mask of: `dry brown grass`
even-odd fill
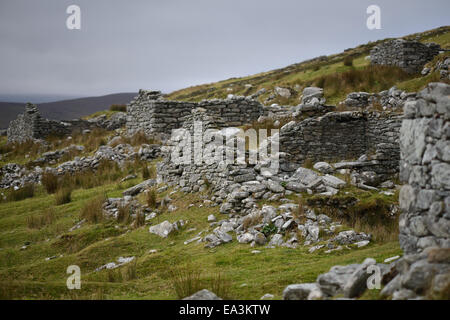
[[[81,188],[88,189],[108,183],[115,182],[124,175],[126,174],[119,166],[115,161],[102,160],[99,165],[95,171],[84,171],[78,172],[73,174],[67,173],[61,178],[61,183],[60,183],[62,187],[70,187],[74,189]]]
[[[151,188],[147,190],[145,196],[146,203],[148,207],[153,209],[157,207],[158,202],[157,201],[157,193],[155,189],[156,188]]]
[[[252,215],[248,215],[244,217],[242,225],[244,230],[248,230],[251,227],[261,223],[262,221],[262,215],[258,214],[253,215],[252,213]]]
[[[132,214],[130,205],[125,205],[127,206],[120,206],[118,209],[117,218],[117,222],[126,224],[130,223],[131,215]]]
[[[126,112],[126,108],[127,106],[123,104],[112,104],[109,109],[111,111],[113,111]]]
[[[314,80],[312,84],[316,86],[324,88],[325,95],[328,97],[339,97],[354,91],[377,92],[388,89],[398,82],[411,79],[415,76],[407,73],[399,67],[370,65],[362,69],[354,69],[344,72],[325,75]]]
[[[8,154],[8,158],[10,159],[19,158],[23,158],[26,154],[31,158],[35,157],[42,152],[48,150],[45,146],[40,143],[36,142],[33,140],[27,140],[22,142],[13,142],[5,144],[0,146],[0,154],[5,155],[3,154]]]
[[[142,176],[144,180],[151,179],[155,179],[157,175],[155,166],[153,165],[150,166],[144,165],[142,169]]]
[[[56,205],[60,205],[68,203],[71,201],[72,188],[68,187],[64,187],[59,189],[58,190],[55,194],[55,199]]]
[[[78,145],[83,145],[85,148],[85,152],[91,152],[97,150],[99,146],[106,145],[106,138],[113,133],[104,129],[98,128],[94,128],[89,134],[84,134],[80,131],[75,131],[70,135],[71,139],[67,137],[52,136],[48,136],[46,139],[55,149],[59,149],[67,147],[73,144]]]
[[[7,196],[7,201],[18,201],[33,197],[35,192],[35,188],[33,183],[29,183],[24,185],[24,186],[17,190],[10,190]]]
[[[106,196],[104,194],[93,199],[86,203],[86,204],[83,208],[80,214],[80,218],[82,219],[86,219],[88,222],[93,223],[97,223],[103,220],[103,205],[106,200]]]
[[[156,137],[151,137],[147,135],[146,135],[144,131],[139,131],[137,132],[131,136],[120,136],[120,139],[117,139],[113,144],[112,142],[111,147],[114,147],[120,144],[129,144],[133,146],[138,146],[144,144],[161,144],[161,141]]]
[[[58,188],[58,176],[50,172],[46,172],[42,174],[41,182],[48,194],[52,194],[56,192]]]
[[[169,271],[169,280],[172,284],[178,299],[182,299],[191,295],[203,289],[208,289],[213,292],[219,297],[226,299],[231,299],[230,292],[231,286],[231,282],[219,273],[211,276],[205,275],[201,269],[190,266],[174,268]]]
[[[44,227],[52,224],[56,219],[56,217],[55,212],[53,208],[50,208],[43,213],[38,215],[34,215],[27,217],[27,225],[29,229],[40,229]]]
[[[313,169],[314,163],[314,162],[311,158],[307,158],[303,161],[302,166],[305,168],[309,169]]]

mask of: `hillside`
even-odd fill
[[[190,87],[172,92],[167,97],[173,100],[198,101],[203,99],[224,98],[229,94],[240,95],[252,95],[262,88],[267,91],[258,98],[262,102],[268,104],[277,103],[281,105],[298,105],[303,88],[310,86],[323,87],[328,103],[335,104],[343,100],[348,93],[356,91],[377,92],[388,89],[394,85],[403,90],[416,91],[423,88],[428,82],[438,80],[433,74],[424,79],[418,75],[409,75],[397,70],[395,77],[392,73],[392,69],[384,72],[371,68],[369,60],[365,59],[370,53],[371,49],[376,45],[388,39],[384,39],[348,49],[342,53],[319,57],[278,69],[240,78],[233,78],[213,83]],[[420,33],[405,36],[404,39],[413,40],[418,40],[424,43],[433,42],[440,44],[443,49],[450,49],[450,25]],[[273,94],[276,86],[290,89],[291,95],[288,99]],[[351,66],[343,64],[346,60],[351,61]],[[269,101],[265,101],[272,95],[276,96]],[[366,79],[372,79],[369,83]]]
[[[113,94],[95,97],[89,97],[51,102],[38,104],[39,109],[43,117],[50,119],[61,120],[68,120],[83,117],[99,111],[107,110],[111,104],[126,104],[136,96],[136,93],[116,93],[118,94]],[[0,122],[0,128],[7,128],[10,121],[15,119],[19,113],[24,111],[25,104],[18,103],[0,102],[0,113],[1,117]]]
[[[9,138],[0,135],[0,299],[182,299],[206,289],[224,299],[338,300],[342,298],[358,300],[450,299],[449,209],[450,175],[449,155],[450,85],[439,79],[438,70],[427,75],[407,74],[394,67],[371,67],[366,57],[375,42],[334,55],[315,59],[264,73],[179,90],[168,95],[169,99],[193,101],[237,95],[250,95],[262,89],[267,91],[258,97],[262,102],[297,105],[304,87],[314,85],[323,87],[329,103],[339,103],[349,92],[362,90],[376,92],[395,86],[412,92],[426,86],[422,93],[409,95],[407,105],[370,105],[348,112],[337,109],[330,112],[320,101],[321,88],[312,88],[319,103],[304,111],[290,110],[279,119],[276,114],[265,114],[266,108],[248,98],[237,97],[198,104],[175,102],[162,99],[160,92],[141,90],[125,113],[112,110],[98,113],[112,104],[126,103],[135,96],[131,93],[70,100],[39,105],[44,117],[67,118],[93,113],[109,115],[94,125],[56,134],[46,129],[55,125],[25,117],[11,127]],[[450,48],[450,26],[406,37],[439,43],[443,48]],[[238,128],[257,129],[280,129],[267,140],[243,140]],[[81,288],[70,288],[70,268],[76,266],[81,272]],[[215,158],[217,149],[227,156],[237,154],[235,147],[243,146],[244,161]],[[290,89],[291,96],[267,100],[277,86]],[[106,124],[116,117],[127,120],[115,128]],[[373,268],[376,286],[369,285],[369,266]],[[185,129],[168,139],[165,134],[181,127]],[[257,153],[259,162],[250,162],[250,156]],[[28,114],[35,115],[36,109],[30,105]],[[219,129],[211,140],[211,128]],[[447,52],[435,57],[443,60]]]

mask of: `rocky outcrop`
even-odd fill
[[[371,63],[375,65],[386,65],[399,67],[410,73],[416,73],[420,72],[425,64],[433,59],[439,52],[441,50],[439,45],[432,43],[423,44],[416,41],[409,41],[402,39],[397,39],[395,40],[387,41],[373,48],[370,53]]]
[[[398,89],[394,86],[388,90],[385,90],[378,93],[357,92],[353,92],[347,95],[347,98],[342,102],[344,106],[351,108],[355,108],[362,109],[379,104],[383,109],[388,111],[403,108],[406,101],[415,99],[416,93],[413,92],[411,93]]]

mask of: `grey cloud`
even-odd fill
[[[400,36],[448,24],[447,14],[450,10],[450,2],[446,0],[417,1],[355,0],[332,1],[318,0],[311,1],[287,0],[272,1],[260,0],[182,0],[162,1],[52,0],[27,1],[23,0],[2,0],[0,4],[0,95],[56,95],[83,96],[132,91],[142,88],[160,89],[166,92],[192,85],[220,80],[235,76],[243,76],[284,66],[317,56],[339,52],[346,48],[382,38]],[[382,10],[382,30],[369,31],[366,27],[366,7],[371,4],[378,4]],[[65,28],[66,9],[71,3],[81,6],[82,29],[72,31]]]

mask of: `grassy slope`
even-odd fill
[[[298,90],[292,90],[293,95],[288,100],[278,97],[270,102],[285,105],[297,105],[303,88],[310,85],[318,85],[321,77],[347,72],[354,69],[359,70],[365,69],[371,63],[365,58],[373,47],[381,41],[377,41],[349,49],[343,53],[331,55],[323,59],[317,59],[295,64],[279,69],[241,78],[233,78],[219,82],[195,86],[175,91],[168,95],[169,99],[178,100],[197,101],[214,98],[224,98],[230,93],[238,95],[249,95],[264,87],[269,91],[277,86],[294,88],[297,84]],[[364,89],[371,92],[375,92],[388,89],[393,85],[412,91],[416,91],[422,88],[430,81],[435,79],[431,77],[424,79],[417,75],[413,75],[406,81],[388,81],[381,87],[376,83]],[[417,37],[423,42],[437,42],[444,48],[450,48],[450,27],[446,26],[436,29],[404,37],[411,40]],[[330,92],[325,84],[324,91],[329,103],[334,104],[342,100],[349,93],[357,89],[349,86],[338,93]],[[343,62],[346,57],[353,57],[353,67],[345,66]],[[264,101],[271,93],[267,93],[260,96],[260,101]],[[246,84],[251,84],[251,88],[245,87]]]
[[[106,184],[96,188],[74,190],[71,203],[55,207],[54,195],[47,195],[40,187],[33,198],[15,202],[0,203],[0,298],[50,298],[173,299],[177,298],[171,279],[170,270],[187,267],[201,270],[202,278],[210,279],[219,274],[230,282],[228,297],[239,299],[257,299],[266,293],[272,293],[279,299],[285,286],[292,283],[311,282],[333,265],[362,262],[366,257],[374,257],[381,263],[385,258],[402,253],[397,241],[375,242],[364,248],[335,252],[330,254],[318,253],[309,254],[304,246],[297,249],[278,248],[274,249],[258,248],[261,254],[251,254],[252,249],[249,245],[233,242],[210,250],[197,243],[183,244],[185,240],[192,238],[200,231],[208,229],[207,216],[212,213],[221,218],[217,208],[198,207],[202,203],[200,194],[193,195],[175,194],[171,196],[179,209],[172,213],[165,213],[154,220],[154,224],[167,220],[173,222],[180,219],[186,219],[190,221],[183,230],[163,239],[148,232],[148,225],[135,230],[108,220],[95,225],[87,224],[72,232],[67,232],[79,219],[80,210],[88,200],[105,193],[110,197],[118,197],[125,188],[137,183],[141,180],[135,179],[123,184]],[[327,57],[326,61],[320,60],[297,64],[281,69],[243,78],[236,78],[216,83],[188,88],[170,94],[171,99],[198,100],[215,97],[225,97],[229,92],[225,89],[232,85],[235,94],[250,94],[263,87],[270,89],[276,86],[303,87],[314,83],[319,78],[355,70],[364,70],[368,63],[364,58],[375,42],[349,50],[344,53]],[[115,260],[120,256],[137,256],[136,277],[120,279],[119,274],[131,268],[131,264],[111,273],[107,271],[93,272],[99,266]],[[72,264],[80,265],[82,274],[82,290],[68,290],[65,283],[67,278],[66,267]],[[419,34],[421,41],[434,41],[450,49],[450,27]],[[56,217],[54,221],[38,229],[30,229],[27,222],[30,217],[42,215],[52,209]],[[433,75],[421,78],[415,77],[396,83],[401,88],[413,91],[433,80]],[[330,101],[339,101],[347,92],[332,96],[325,85],[325,93]],[[348,55],[354,56],[353,67],[343,66],[343,59]],[[298,103],[298,93],[289,100],[273,102]],[[8,157],[1,160],[1,164],[21,159]],[[376,298],[376,292],[367,292],[363,298]],[[25,251],[19,248],[27,241],[32,243]],[[0,138],[0,147],[4,146],[5,138]],[[244,88],[244,84],[253,84],[251,89]],[[150,249],[157,249],[158,253],[150,254]],[[189,203],[196,203],[196,207],[188,208]],[[44,258],[58,256],[48,262]],[[80,143],[90,143],[80,137]],[[33,155],[23,163],[37,156]],[[187,232],[195,226],[195,231]],[[57,147],[65,146],[65,142]]]
[[[266,293],[272,293],[277,298],[281,298],[282,291],[287,284],[314,281],[319,274],[328,270],[333,265],[361,262],[365,257],[374,257],[379,261],[400,253],[398,243],[372,244],[366,248],[349,250],[329,254],[319,253],[309,254],[303,246],[295,250],[283,248],[270,249],[260,248],[261,254],[252,254],[251,246],[234,242],[210,250],[197,243],[183,245],[184,241],[193,237],[200,231],[208,228],[207,216],[212,213],[219,217],[218,208],[186,207],[191,203],[201,204],[200,195],[173,194],[174,203],[179,209],[172,213],[167,212],[155,219],[154,224],[166,220],[173,222],[179,219],[186,219],[190,221],[183,230],[164,239],[148,232],[148,226],[130,230],[125,226],[115,227],[115,223],[108,221],[95,225],[85,225],[81,228],[69,233],[68,229],[77,222],[80,209],[90,199],[105,192],[110,197],[120,196],[122,189],[139,181],[135,179],[127,185],[108,185],[86,190],[75,190],[72,203],[56,207],[57,220],[39,230],[27,228],[27,217],[40,214],[54,207],[54,197],[41,191],[33,198],[21,201],[0,204],[0,296],[4,298],[50,298],[177,299],[168,271],[175,267],[189,266],[202,271],[202,277],[209,278],[219,273],[230,282],[229,297],[239,299],[257,299]],[[137,256],[136,268],[137,278],[130,280],[117,280],[117,273],[114,282],[106,270],[94,274],[93,269],[115,260],[120,256]],[[82,273],[82,290],[68,290],[65,285],[67,266],[73,264],[80,265]],[[26,240],[32,244],[25,250],[19,250]],[[45,261],[46,257],[64,255],[53,260]],[[156,254],[148,254],[149,249],[158,249]],[[196,231],[186,232],[194,227]]]

